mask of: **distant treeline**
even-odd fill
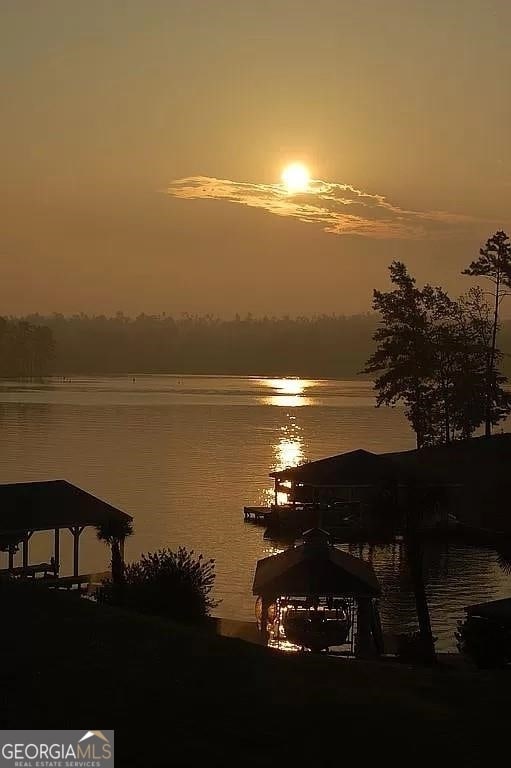
[[[31,323],[25,320],[9,319],[0,317],[0,378],[39,378],[51,373],[53,369],[55,345],[52,332],[49,327],[39,322]]]
[[[79,315],[67,317],[59,314],[49,316],[31,315],[21,320],[11,319],[5,322],[13,329],[18,328],[20,343],[18,354],[7,355],[1,375],[27,375],[30,369],[36,376],[44,367],[57,375],[86,374],[173,373],[252,375],[288,375],[316,377],[352,377],[361,371],[374,348],[372,337],[378,322],[377,315],[290,317],[235,317],[231,319],[221,319],[209,315],[201,316],[140,315],[134,319],[119,313],[112,317]],[[55,353],[50,363],[42,356],[21,354],[36,337],[23,330],[23,322],[30,328],[39,327],[43,338],[47,340],[46,348],[51,347],[50,340],[54,339]],[[503,322],[500,345],[504,352],[511,350],[511,321]],[[506,356],[503,367],[511,372],[511,363]]]
[[[375,315],[296,317],[235,317],[231,319],[220,319],[211,315],[200,316],[140,315],[134,319],[119,313],[112,317],[79,315],[67,317],[59,314],[48,316],[33,315],[23,319],[31,324],[49,327],[55,341],[54,373],[58,375],[89,374],[165,373],[267,375],[288,375],[326,377],[353,376],[362,368],[374,345],[372,338],[377,322]]]

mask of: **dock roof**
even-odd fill
[[[511,627],[511,597],[497,600],[473,605],[465,607],[466,612],[471,616],[480,617]]]
[[[319,529],[313,529],[303,534],[303,541],[279,554],[267,557],[258,561],[254,578],[253,595],[263,595],[272,599],[282,595],[321,595],[367,597],[377,597],[380,593],[380,585],[371,564],[359,558],[354,557],[332,545],[327,534]]]
[[[311,486],[371,485],[396,478],[398,473],[398,467],[393,461],[384,456],[360,449],[353,451],[302,464],[298,466],[272,472],[270,476],[280,481],[289,480]]]
[[[415,476],[422,473],[443,482],[475,485],[479,483],[487,487],[502,485],[509,487],[510,478],[509,471],[511,456],[511,433],[504,433],[488,437],[482,436],[440,445],[425,447],[413,450],[381,454]]]
[[[113,521],[133,520],[131,516],[65,480],[52,480],[52,481],[0,484],[0,534],[22,531],[38,531],[75,526],[97,526]]]

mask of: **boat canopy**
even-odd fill
[[[280,596],[340,596],[362,598],[379,597],[381,590],[377,577],[370,563],[352,556],[332,545],[328,532],[315,528],[304,533],[299,543],[279,554],[262,559],[258,561],[253,584],[253,594],[272,600]]]

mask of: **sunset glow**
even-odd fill
[[[511,240],[511,0],[81,0],[0,0],[2,135],[0,330],[0,590],[4,619],[0,681],[6,730],[0,731],[0,768],[81,764],[109,768],[149,763],[327,765],[346,755],[374,768],[389,754],[403,765],[415,748],[429,768],[495,763],[508,746],[506,696],[511,678]],[[69,731],[71,710],[86,718]]]
[[[292,163],[283,170],[281,178],[289,194],[293,194],[301,192],[305,192],[308,190],[310,181],[310,173],[306,166],[300,163]]]
[[[314,401],[305,395],[308,388],[313,386],[314,382],[309,380],[294,378],[283,378],[279,379],[260,379],[261,384],[272,390],[272,395],[261,398],[261,402],[268,405],[275,405],[288,408],[311,405]]]

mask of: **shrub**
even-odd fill
[[[424,647],[424,642],[419,631],[414,632],[404,633],[397,635],[397,656],[399,661],[405,663],[423,663],[427,657],[427,653]],[[438,639],[433,636],[433,644]]]
[[[165,549],[142,555],[139,561],[126,565],[123,584],[118,586],[106,581],[98,596],[100,602],[119,604],[142,613],[164,616],[183,622],[192,623],[205,618],[218,603],[212,599],[211,594],[215,580],[214,559],[205,560],[202,554],[196,555],[193,551],[180,546],[176,551]]]

